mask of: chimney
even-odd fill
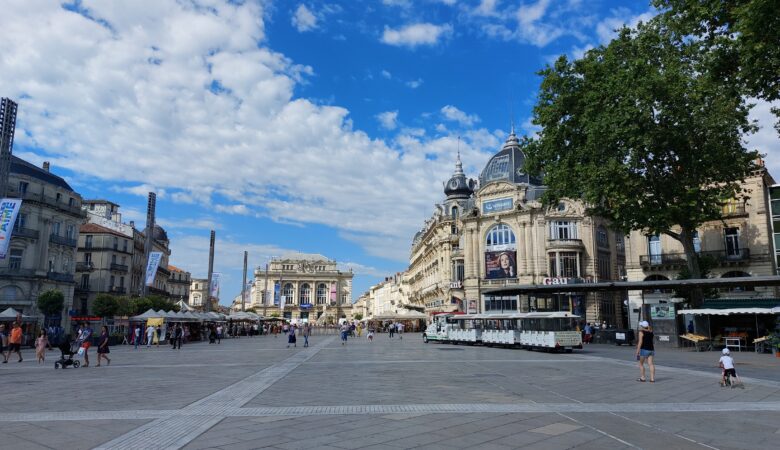
[[[44,161],[42,166],[43,170],[44,170],[48,172],[50,171],[50,162],[48,161]]]
[[[134,221],[130,221],[129,223],[130,227],[134,229],[135,228],[135,224]]]

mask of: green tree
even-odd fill
[[[95,315],[105,318],[114,317],[120,309],[120,305],[116,297],[108,294],[98,294],[95,299],[92,306],[92,310]]]
[[[688,44],[699,47],[712,54],[710,70],[725,81],[734,84],[739,84],[747,95],[773,101],[780,99],[780,6],[776,0],[652,0],[653,5],[663,10],[657,19],[661,24],[674,32],[681,41],[686,40]],[[774,108],[774,113],[780,116],[780,109]],[[780,121],[776,127],[780,132]]]
[[[133,312],[133,315],[138,315],[143,313],[152,308],[153,304],[148,298],[139,297],[132,299],[131,303]]]
[[[693,243],[694,232],[701,223],[720,218],[722,205],[729,199],[747,197],[739,182],[754,170],[758,153],[744,148],[742,138],[756,128],[748,120],[749,109],[740,90],[705,71],[708,55],[677,41],[672,33],[652,21],[633,30],[624,27],[610,44],[589,51],[581,59],[571,62],[562,57],[539,73],[543,76],[537,104],[534,108],[534,123],[543,127],[537,139],[523,139],[529,171],[543,174],[549,188],[544,199],[550,204],[563,197],[584,199],[591,213],[609,219],[613,227],[624,231],[643,230],[651,234],[666,234],[682,244],[691,278],[702,278]]]
[[[46,316],[52,316],[61,315],[64,305],[64,294],[60,291],[55,289],[51,289],[41,293],[38,297],[37,302],[37,308]]]
[[[131,316],[135,315],[135,312],[133,302],[131,298],[124,296],[120,296],[116,298],[118,304],[118,308],[115,314],[117,316]]]
[[[353,318],[358,321],[362,320],[363,316],[361,313],[355,313],[357,314],[353,314]]]

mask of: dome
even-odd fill
[[[539,178],[530,176],[526,171],[524,167],[525,163],[525,156],[520,147],[520,142],[513,128],[502,149],[491,158],[480,175],[480,186],[484,186],[491,182],[498,181],[506,181],[514,183],[523,183],[536,186],[541,186],[542,182]]]
[[[467,199],[472,195],[474,188],[474,181],[467,179],[463,171],[460,158],[458,153],[455,171],[453,175],[448,181],[445,186],[444,191],[448,199],[456,199],[460,198]]]
[[[167,234],[167,232],[160,226],[155,224],[154,228],[153,237],[156,241],[164,242],[168,242],[169,240]]]

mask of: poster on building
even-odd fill
[[[485,257],[486,279],[497,279],[514,278],[517,276],[516,263],[516,251],[512,250],[501,251],[485,252]]]
[[[650,305],[650,313],[651,319],[670,320],[675,318],[675,306],[672,302],[667,304],[656,304]]]
[[[331,306],[335,306],[336,305],[337,295],[336,283],[331,283],[330,296],[330,302]]]
[[[0,259],[6,258],[15,223],[22,203],[21,199],[4,198],[0,204]]]
[[[280,300],[280,283],[275,281],[274,286],[274,291],[273,304],[278,307]]]
[[[212,280],[210,292],[210,296],[215,298],[219,298],[220,285],[221,277],[221,273],[213,273],[212,276]]]
[[[148,258],[146,270],[146,277],[145,282],[146,286],[153,286],[154,284],[156,273],[161,261],[162,253],[160,252],[151,252]]]
[[[467,311],[465,311],[469,314],[476,314],[477,312],[477,301],[475,300],[468,300],[467,303]]]

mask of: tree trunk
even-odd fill
[[[683,226],[679,235],[679,241],[682,243],[686,259],[688,269],[691,279],[701,279],[702,277],[701,269],[698,255],[695,250],[693,240],[695,230],[687,226]],[[704,295],[702,288],[692,288],[690,291],[690,299],[691,307],[696,308],[702,304]]]

